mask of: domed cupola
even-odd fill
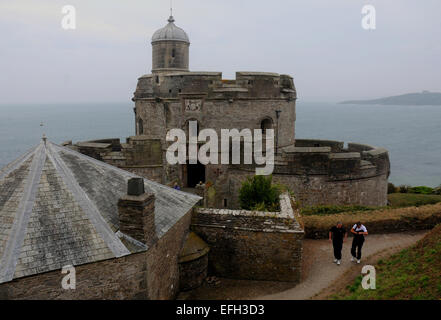
[[[186,32],[182,29],[178,27],[174,24],[175,21],[173,16],[170,16],[168,20],[169,23],[164,27],[156,31],[153,35],[152,39],[152,43],[154,43],[160,41],[180,41],[185,42],[189,44],[190,43],[189,38]]]
[[[164,27],[155,32],[152,37],[152,72],[183,71],[189,71],[189,49],[190,43],[188,35],[185,31],[174,24],[175,21],[172,15],[168,20],[169,23]]]

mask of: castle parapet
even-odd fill
[[[205,94],[207,99],[282,99],[293,100],[297,98],[296,91],[292,77],[288,75],[280,75],[276,73],[254,72],[236,72],[236,80],[228,80],[222,79],[222,72],[168,72],[166,73],[157,73],[144,76],[138,79],[138,85],[133,99],[134,101],[146,99],[179,99],[182,95],[195,94]]]
[[[283,164],[279,165],[276,164],[275,173],[280,174],[309,175],[326,175],[332,180],[337,180],[356,179],[375,176],[385,174],[389,175],[390,171],[390,165],[388,151],[383,148],[377,148],[372,146],[350,143],[346,150],[343,142],[324,140],[297,140],[296,145],[283,148],[281,157]]]

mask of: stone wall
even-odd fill
[[[301,206],[332,205],[357,205],[370,206],[374,207],[387,205],[387,188],[388,180],[387,175],[373,176],[375,177],[350,180],[332,181],[327,176],[313,175],[309,176],[283,175],[273,174],[273,182],[287,186],[295,195]],[[243,181],[248,177],[252,176],[256,173],[239,170],[231,170],[229,173],[231,196],[229,200],[231,206],[235,207],[239,207],[238,193]]]
[[[136,118],[143,123],[143,134],[152,137],[160,137],[164,143],[168,130],[178,128],[184,128],[189,120],[197,120],[201,128],[214,128],[220,136],[220,129],[260,129],[262,120],[270,119],[278,137],[279,146],[286,146],[294,143],[296,114],[295,110],[296,90],[291,76],[268,73],[238,72],[235,80],[222,80],[222,73],[210,72],[185,72],[178,73],[158,74],[159,84],[152,80],[150,75],[140,78],[134,98]],[[278,119],[276,111],[281,111]],[[139,129],[136,134],[140,134]]]
[[[158,41],[152,44],[152,67],[153,71],[169,70],[178,69],[184,70],[188,70],[189,66],[189,48],[190,44],[180,41]]]
[[[92,299],[96,300],[111,299],[148,299],[147,280],[147,261],[145,252],[124,257],[80,266],[76,267],[76,290],[64,290],[61,285],[61,280],[67,275],[61,273],[61,270],[18,279],[0,285],[0,299],[25,299],[52,300],[56,299],[67,300],[87,300]]]
[[[79,142],[72,145],[72,143],[66,145],[67,147],[91,157],[148,179],[159,183],[163,183],[166,175],[165,164],[165,158],[163,158],[162,141],[157,138],[150,138],[144,135],[143,136],[129,137],[126,143],[121,143],[119,139],[110,139]]]
[[[210,273],[219,276],[228,278],[271,281],[286,281],[299,282],[301,277],[302,253],[302,241],[304,233],[294,214],[291,204],[291,198],[287,195],[283,195],[280,201],[281,211],[273,213],[265,212],[255,212],[239,210],[213,209],[196,209],[192,221],[192,229],[206,242],[210,245],[209,263]]]
[[[277,158],[273,176],[273,182],[285,185],[294,193],[296,198],[302,206],[329,205],[358,205],[378,207],[387,206],[387,188],[390,171],[390,164],[388,150],[365,145],[351,144],[345,150],[343,142],[319,140],[297,140],[295,146],[286,147],[282,149],[282,155]],[[229,206],[233,208],[239,208],[238,194],[243,181],[255,174],[255,167],[236,165],[228,169],[227,181],[218,187],[217,197],[228,197]]]
[[[147,254],[147,261],[148,277],[149,291],[148,298],[154,300],[166,300],[175,298],[179,291],[179,272],[178,259],[189,229],[192,215],[192,211],[189,211],[180,221],[175,224],[173,228],[168,231],[154,246],[150,248]]]

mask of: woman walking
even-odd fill
[[[365,235],[368,235],[368,232],[365,226],[360,222],[356,223],[351,230],[351,231],[354,235],[351,251],[352,256],[351,261],[356,261],[356,259],[358,264],[362,263],[361,262],[362,252],[362,248],[365,241]]]

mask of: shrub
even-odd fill
[[[396,193],[397,191],[397,190],[396,186],[392,183],[388,183],[388,194]]]
[[[272,176],[264,177],[266,176],[253,176],[242,183],[242,185],[239,191],[239,197],[241,208],[245,210],[262,211],[279,211],[279,198],[282,190],[282,186],[274,185],[272,183]]]
[[[410,186],[406,185],[400,185],[399,188],[399,193],[408,193],[410,188],[411,188]]]
[[[409,193],[420,194],[425,194],[430,195],[428,194],[433,194],[434,189],[429,187],[424,186],[420,186],[418,187],[414,187],[409,189],[408,191]]]
[[[437,195],[441,195],[441,185],[439,186],[433,190],[433,194]]]

